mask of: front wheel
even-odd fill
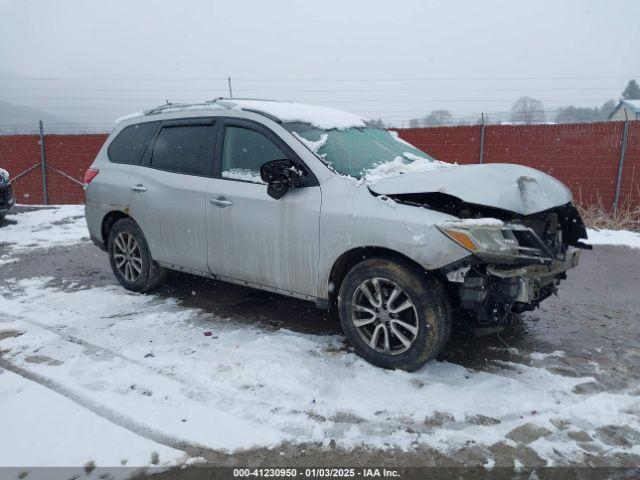
[[[437,285],[435,280],[417,272],[411,265],[380,258],[374,258],[363,261],[352,268],[341,284],[338,302],[341,323],[347,338],[358,354],[370,363],[383,368],[411,371],[417,370],[440,352],[447,340],[451,322],[448,304],[444,291]]]

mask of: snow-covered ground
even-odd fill
[[[0,265],[14,260],[13,254],[22,253],[27,253],[36,249],[75,244],[84,238],[88,238],[88,233],[84,215],[84,205],[64,205],[43,209],[39,209],[18,214],[14,212],[6,217],[7,224],[0,229]]]
[[[597,440],[596,429],[614,424],[640,430],[640,396],[628,391],[580,393],[574,387],[596,381],[590,377],[564,376],[546,369],[550,357],[562,357],[562,352],[530,355],[524,363],[500,363],[489,369],[473,370],[448,362],[432,362],[416,373],[382,370],[371,366],[344,348],[342,336],[322,336],[252,327],[200,310],[180,306],[175,300],[128,292],[118,286],[90,287],[48,277],[1,280],[0,297],[0,466],[84,465],[91,461],[97,466],[171,465],[186,462],[185,445],[232,452],[257,447],[275,448],[280,445],[313,442],[350,449],[359,446],[378,449],[431,447],[446,452],[471,444],[490,445],[509,438],[510,432],[528,430],[543,432],[527,445],[551,465],[580,459],[586,451],[567,434],[575,427],[593,437],[595,446],[610,454],[627,453],[640,454],[640,445],[611,447]],[[31,249],[74,244],[87,236],[80,207],[65,207],[11,216],[16,223],[0,227],[0,242],[10,242],[4,261]],[[614,239],[629,237],[623,232]]]
[[[588,238],[587,243],[594,245],[612,245],[625,246],[633,248],[640,248],[640,233],[622,230],[612,230],[602,229],[600,230],[588,229]]]
[[[554,462],[554,450],[568,457],[579,455],[581,450],[553,425],[559,418],[590,431],[604,425],[618,424],[640,429],[640,419],[630,411],[640,402],[636,395],[600,392],[590,396],[572,393],[575,386],[595,381],[591,378],[572,378],[551,373],[544,368],[545,357],[531,359],[533,366],[512,363],[491,372],[470,370],[451,363],[433,362],[417,373],[386,371],[371,366],[342,348],[342,337],[317,336],[282,330],[272,332],[241,326],[151,295],[131,294],[118,287],[86,288],[76,285],[54,285],[51,278],[37,278],[5,283],[0,292],[4,299],[2,330],[22,333],[2,340],[3,360],[29,372],[57,395],[70,396],[82,406],[113,420],[138,434],[176,446],[183,442],[228,451],[257,447],[275,447],[284,442],[336,442],[338,446],[412,449],[423,444],[445,451],[470,441],[492,445],[516,428],[530,423],[553,432],[530,445],[544,458]],[[0,436],[0,465],[11,463],[13,438]],[[53,461],[47,448],[29,453],[35,464]],[[428,419],[445,415],[449,423],[434,433]],[[43,400],[41,389],[33,389],[34,399],[24,390],[22,404]],[[6,392],[0,399],[0,410],[5,410],[17,400]],[[134,444],[131,456],[119,453],[134,462],[146,458]],[[58,450],[58,462],[76,461],[80,452],[72,450],[70,459]],[[463,425],[472,418],[490,418],[487,425]],[[162,460],[176,461],[182,453],[168,450]],[[114,455],[105,455],[104,461],[113,461]]]

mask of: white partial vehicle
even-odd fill
[[[500,328],[510,314],[530,310],[555,291],[569,269],[576,266],[586,231],[565,185],[538,170],[516,165],[498,164],[461,166],[438,162],[389,131],[369,127],[359,116],[328,108],[291,103],[253,100],[220,99],[190,105],[167,105],[120,120],[86,175],[86,216],[92,240],[108,253],[115,276],[125,288],[143,293],[161,284],[167,269],[185,271],[312,301],[320,308],[337,308],[347,340],[363,358],[380,367],[415,370],[439,353],[448,339],[454,313],[460,313],[477,327]]]

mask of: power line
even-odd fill
[[[369,81],[378,82],[434,81],[457,80],[463,81],[498,80],[520,81],[527,80],[585,80],[608,79],[622,79],[637,78],[639,74],[609,75],[581,76],[577,75],[567,76],[514,76],[492,77],[472,77],[468,76],[458,77],[439,76],[427,77],[410,77],[400,78],[378,77],[358,77],[354,78],[340,77],[293,77],[281,78],[273,77],[269,78],[251,77],[232,77],[232,81],[255,82],[365,82]],[[194,81],[227,81],[228,76],[222,77],[0,77],[0,81],[153,81],[158,82],[162,81],[171,82]]]

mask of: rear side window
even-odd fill
[[[148,122],[131,125],[123,129],[110,144],[107,151],[108,158],[112,162],[117,163],[138,165],[155,131],[160,122]]]
[[[161,129],[155,141],[150,164],[152,168],[183,174],[204,176],[212,174],[215,140],[215,125],[186,125],[184,126],[166,126]]]

